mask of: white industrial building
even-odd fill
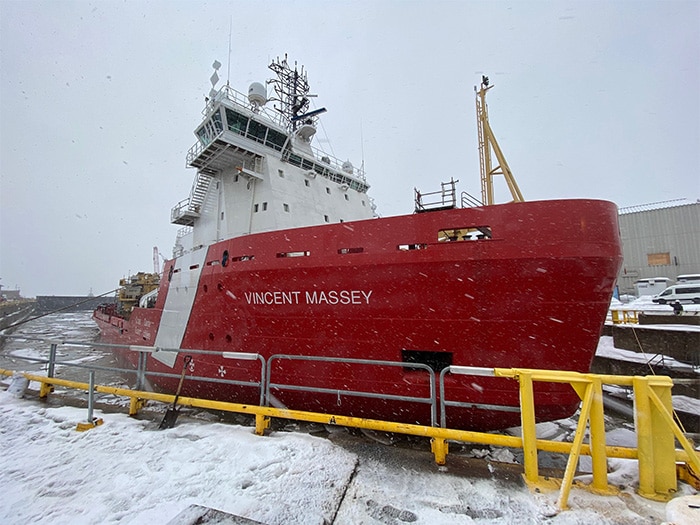
[[[635,285],[640,279],[666,278],[669,284],[674,284],[679,275],[692,274],[700,274],[700,200],[681,199],[672,201],[628,207],[619,210],[619,220],[624,259],[618,280],[618,287],[620,294],[638,294]]]

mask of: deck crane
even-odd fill
[[[488,76],[483,76],[479,91],[475,85],[479,149],[482,199],[484,205],[494,205],[493,175],[503,175],[511,193],[513,202],[520,202],[525,201],[523,197],[501,149],[490,126],[488,119],[488,110],[486,102],[486,92],[494,86],[489,84]],[[492,149],[498,163],[497,167],[492,167]]]

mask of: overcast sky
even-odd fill
[[[284,54],[306,67],[317,107],[327,107],[318,145],[357,165],[364,161],[371,193],[382,216],[412,213],[414,186],[427,193],[452,177],[460,181],[458,189],[480,196],[478,153],[473,90],[485,73],[495,86],[488,96],[490,121],[526,200],[601,197],[622,207],[679,198],[700,199],[700,1],[537,2],[399,1],[382,0],[320,1],[0,1],[0,284],[9,289],[19,286],[24,296],[102,293],[117,287],[118,279],[135,271],[153,271],[152,247],[170,258],[177,227],[169,223],[171,207],[188,196],[195,172],[185,167],[185,154],[193,144],[215,58],[222,62],[221,76],[244,93],[251,82],[270,79],[269,61]],[[229,24],[233,25],[229,74]]]

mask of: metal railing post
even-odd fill
[[[522,436],[524,457],[524,471],[525,477],[528,482],[535,483],[538,481],[538,457],[535,416],[533,384],[532,374],[528,372],[519,371],[518,377],[519,383],[521,410]]]
[[[592,382],[592,402],[590,412],[590,440],[592,463],[592,472],[593,476],[592,485],[594,489],[598,491],[609,492],[607,477],[607,462],[604,415],[602,382],[601,378],[596,376],[591,376]]]
[[[47,377],[53,378],[55,373],[55,364],[57,349],[58,344],[54,342],[50,344],[49,363],[48,361]],[[42,383],[40,388],[39,397],[42,398],[46,398],[49,393],[53,391],[53,386],[46,383]]]
[[[88,423],[92,423],[93,421],[94,400],[95,384],[95,372],[93,369],[89,374],[89,380],[88,403],[88,414],[87,419]]]
[[[138,364],[137,368],[136,379],[136,390],[144,390],[146,369],[147,357],[146,352],[139,352]]]
[[[589,418],[591,407],[595,393],[592,382],[588,381],[584,382],[583,381],[578,384],[571,383],[575,388],[582,400],[579,417],[574,439],[562,482],[560,493],[557,503],[559,509],[567,509],[567,502],[576,468],[580,457],[581,447],[585,435],[585,431]]]
[[[48,368],[47,375],[49,377],[54,377],[55,369],[55,363],[57,348],[57,343],[51,343],[50,348]]]
[[[634,395],[635,425],[637,432],[637,442],[639,470],[639,494],[650,499],[668,500],[677,489],[675,458],[675,446],[673,430],[669,425],[665,424],[663,412],[671,414],[671,392],[672,382],[669,378],[637,377],[633,378]],[[651,397],[657,397],[660,407],[651,402]]]

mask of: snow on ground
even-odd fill
[[[87,411],[71,407],[47,408],[38,403],[16,399],[4,391],[0,395],[0,413],[3,423],[0,433],[0,495],[0,523],[126,523],[143,524],[166,523],[189,505],[194,503],[213,507],[268,523],[330,523],[355,466],[356,457],[325,440],[302,434],[280,434],[262,438],[254,435],[251,428],[217,424],[181,424],[170,430],[154,431],[150,422],[130,418],[122,414],[98,414],[105,420],[103,425],[82,433],[75,430],[77,422],[85,421]]]
[[[622,310],[633,310],[657,313],[666,313],[672,316],[673,310],[669,304],[664,305],[655,303],[652,300],[652,296],[644,295],[627,302],[622,302],[614,297],[611,301],[611,309]],[[687,303],[683,303],[684,313],[688,313],[691,315],[697,315],[700,311],[700,304]]]
[[[360,440],[341,428],[326,439],[302,433],[277,431],[258,437],[250,427],[193,420],[182,415],[174,429],[157,430],[157,422],[130,418],[125,413],[95,413],[105,423],[85,432],[76,432],[76,423],[86,421],[87,410],[70,407],[52,407],[33,399],[19,399],[0,389],[0,495],[0,523],[15,524],[69,523],[73,524],[116,523],[143,525],[168,523],[191,505],[202,505],[269,524],[399,524],[412,522],[430,524],[497,523],[607,524],[660,523],[664,518],[665,505],[640,498],[633,492],[637,477],[635,461],[610,460],[610,483],[625,489],[618,496],[598,496],[574,487],[569,500],[571,511],[555,512],[556,493],[534,494],[525,487],[520,477],[521,467],[473,460],[450,453],[446,467],[435,466],[427,445],[424,453]],[[696,494],[686,485],[680,484],[681,495]],[[479,461],[481,468],[463,461]]]
[[[601,336],[597,347],[596,356],[634,363],[646,364],[657,354],[652,354],[621,349],[614,346],[613,336]],[[673,369],[677,369],[691,372],[694,370],[693,366],[676,360],[668,356],[664,356],[663,360],[664,366]]]
[[[0,523],[14,524],[37,523],[114,523],[151,525],[172,522],[184,525],[183,514],[198,504],[270,524],[384,524],[423,523],[432,525],[474,523],[626,524],[659,523],[666,519],[666,505],[644,499],[635,494],[638,477],[636,461],[609,459],[609,483],[623,490],[615,496],[595,496],[580,488],[572,488],[567,511],[556,513],[557,492],[534,494],[524,486],[516,456],[522,452],[491,447],[451,445],[446,467],[435,465],[427,440],[420,441],[420,449],[383,445],[336,426],[324,439],[299,431],[294,424],[260,438],[251,427],[203,421],[181,415],[175,428],[162,431],[156,430],[163,413],[150,420],[128,418],[122,398],[99,399],[109,413],[95,412],[105,423],[82,434],[74,429],[88,417],[85,409],[52,406],[34,399],[18,399],[3,390],[10,382],[0,380]],[[43,320],[43,326],[28,326],[25,335],[48,336],[55,330],[53,324],[75,328],[75,338],[83,340],[95,331],[94,324],[81,313],[68,320],[61,318]],[[538,424],[538,436],[545,439],[571,439],[575,419]],[[602,337],[597,355],[633,360],[645,359],[641,354],[614,348],[611,337]],[[3,352],[16,367],[19,354],[45,358],[27,343],[7,341]],[[635,446],[634,433],[619,426],[607,434],[608,445]],[[590,458],[581,457],[579,481],[590,483]],[[672,518],[692,508],[679,497],[673,500]],[[687,484],[679,483],[679,496],[700,498]],[[91,351],[72,350],[70,358],[90,359]],[[698,399],[684,398],[684,402],[697,408]],[[561,456],[552,465],[560,468],[567,458]]]
[[[613,337],[607,336],[602,336],[599,341],[596,356],[623,361],[643,364],[647,364],[655,355],[653,355],[621,349],[614,347]],[[691,414],[698,414],[700,417],[700,400],[686,396],[678,395],[672,395],[672,401],[674,409]],[[700,370],[686,363],[680,362],[668,356],[663,356],[663,364],[670,369],[687,372],[694,372],[700,374]],[[618,390],[625,393],[626,389],[606,385],[605,389],[609,392]]]

